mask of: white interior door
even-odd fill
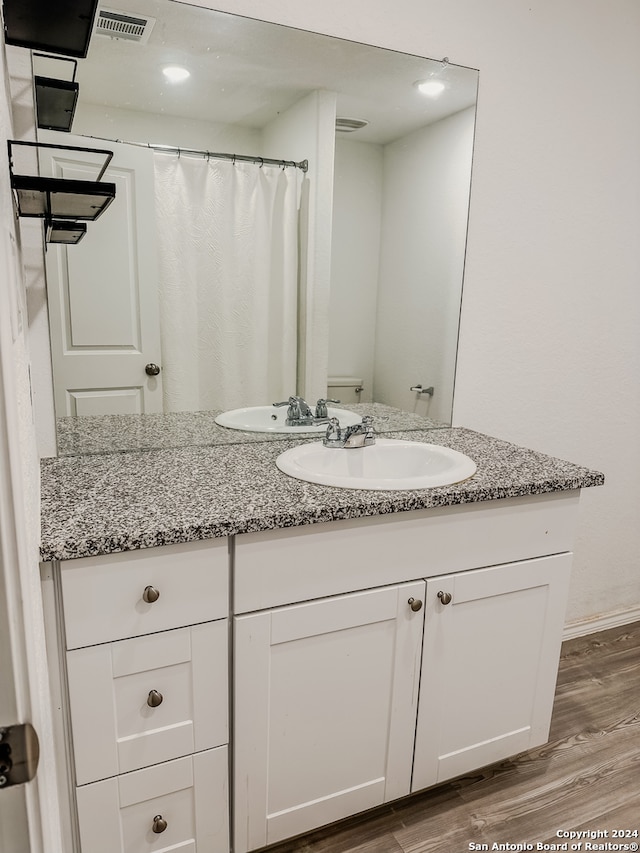
[[[79,244],[71,246],[48,244],[46,254],[46,267],[56,412],[58,416],[77,415],[126,414],[162,411],[162,375],[146,375],[146,364],[161,365],[157,280],[156,241],[152,152],[146,149],[55,133],[44,133],[42,142],[114,150],[114,156],[103,180],[116,183],[116,198],[97,221],[88,223],[86,235]],[[101,155],[41,148],[41,170],[43,174],[80,180],[95,180],[104,159]]]

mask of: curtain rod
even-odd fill
[[[143,143],[82,134],[85,138],[94,139],[106,142],[135,146],[167,153],[177,153],[179,157],[183,154],[191,156],[198,156],[208,159],[219,159],[257,163],[261,165],[276,165],[282,167],[295,167],[306,173],[308,169],[308,160],[296,161],[246,155],[223,153],[150,143]]]

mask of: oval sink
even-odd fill
[[[473,460],[460,452],[442,446],[424,443],[391,439],[377,439],[374,445],[362,448],[339,449],[325,448],[321,442],[300,445],[283,452],[276,460],[277,467],[286,474],[309,482],[343,488],[381,490],[401,490],[418,489],[455,484],[469,478],[476,472],[476,465]]]
[[[327,427],[326,423],[308,426],[287,426],[285,422],[287,417],[287,407],[260,406],[235,409],[221,413],[215,419],[215,423],[228,428],[253,432],[266,432],[300,434],[311,433],[325,433]],[[328,407],[328,417],[335,417],[339,419],[341,427],[351,426],[361,421],[361,416],[344,409],[339,409]]]

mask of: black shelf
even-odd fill
[[[115,197],[116,187],[114,183],[75,180],[37,176],[11,175],[11,185],[16,195],[19,217],[68,220],[95,221],[104,211]]]
[[[34,77],[35,84],[37,119],[38,128],[57,131],[67,132],[71,130],[79,93],[79,84],[74,81],[68,81],[39,76]]]
[[[8,140],[10,180],[15,199],[18,216],[28,218],[39,218],[45,221],[47,242],[53,242],[74,244],[80,241],[86,231],[85,221],[95,221],[110,205],[116,194],[116,184],[101,180],[113,155],[113,151],[26,141]],[[13,174],[13,146],[22,146],[37,149],[43,148],[104,155],[104,162],[95,181],[80,180],[36,175]]]
[[[75,245],[86,235],[87,227],[85,223],[65,221],[48,221],[46,227],[46,242],[50,243]]]
[[[98,0],[3,0],[5,39],[7,44],[68,56],[82,58],[86,57],[98,3]]]
[[[37,121],[38,128],[64,132],[70,132],[74,117],[79,93],[79,84],[75,81],[78,63],[76,59],[33,52],[34,60],[43,59],[50,65],[52,60],[58,69],[62,63],[67,69],[71,66],[71,74],[70,79],[52,77],[50,73],[40,74],[36,71],[34,78],[35,97]]]

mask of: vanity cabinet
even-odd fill
[[[517,499],[491,506],[458,507],[310,527],[236,537],[235,562],[235,620],[234,852],[246,853],[505,758],[546,741],[551,718],[571,563],[570,549],[577,496]],[[361,589],[371,577],[378,580],[375,589]]]
[[[56,613],[58,661],[59,729],[69,733],[65,758],[70,809],[76,816],[68,828],[70,847],[78,853],[133,853],[174,849],[204,853],[228,853],[228,546],[224,539],[66,561],[45,570],[44,591]]]
[[[42,568],[64,811],[69,813],[65,848],[74,853],[131,853],[179,850],[188,853],[229,853],[229,765],[233,767],[233,851],[245,853],[390,801],[541,744],[548,738],[568,587],[578,492],[562,492],[336,521],[208,540],[46,564]],[[233,707],[232,762],[229,755],[228,707]]]

